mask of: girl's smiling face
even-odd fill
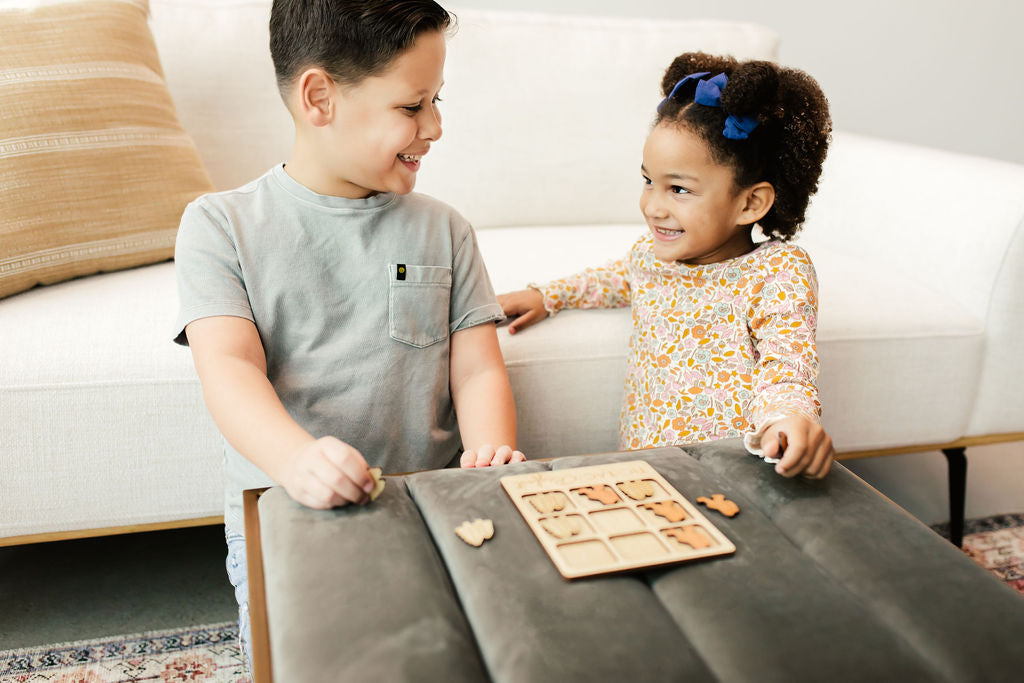
[[[681,262],[694,265],[720,262],[746,254],[754,248],[750,227],[767,212],[774,198],[774,191],[769,183],[759,183],[749,188],[736,188],[732,168],[714,163],[704,142],[694,133],[683,127],[662,123],[652,130],[644,146],[642,170],[644,185],[640,200],[640,208],[653,235],[655,257],[666,262]]]

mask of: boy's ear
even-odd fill
[[[767,182],[761,182],[742,190],[742,197],[744,202],[741,206],[741,211],[737,225],[751,225],[764,217],[774,204],[775,196],[774,186]]]
[[[335,113],[335,104],[336,84],[323,68],[310,68],[303,72],[296,81],[296,91],[298,114],[312,126],[319,127],[326,125],[331,122]]]

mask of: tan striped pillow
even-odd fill
[[[90,0],[39,6],[34,9],[0,10],[0,297],[74,277],[171,259],[176,230],[186,203],[213,188],[193,144],[179,122],[163,76],[149,24],[147,0]]]

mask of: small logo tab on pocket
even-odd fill
[[[400,281],[406,280],[406,264],[397,264],[396,273],[396,279]]]

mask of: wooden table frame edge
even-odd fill
[[[75,540],[138,533],[179,529],[223,524],[223,515],[196,518],[187,518],[160,522],[142,523],[106,527],[102,527],[0,537],[0,547],[8,547],[71,540]]]
[[[260,498],[267,488],[249,489],[243,491],[243,503],[249,594],[249,611],[251,635],[250,650],[251,648],[252,683],[272,683],[271,655],[261,543],[258,502]]]

